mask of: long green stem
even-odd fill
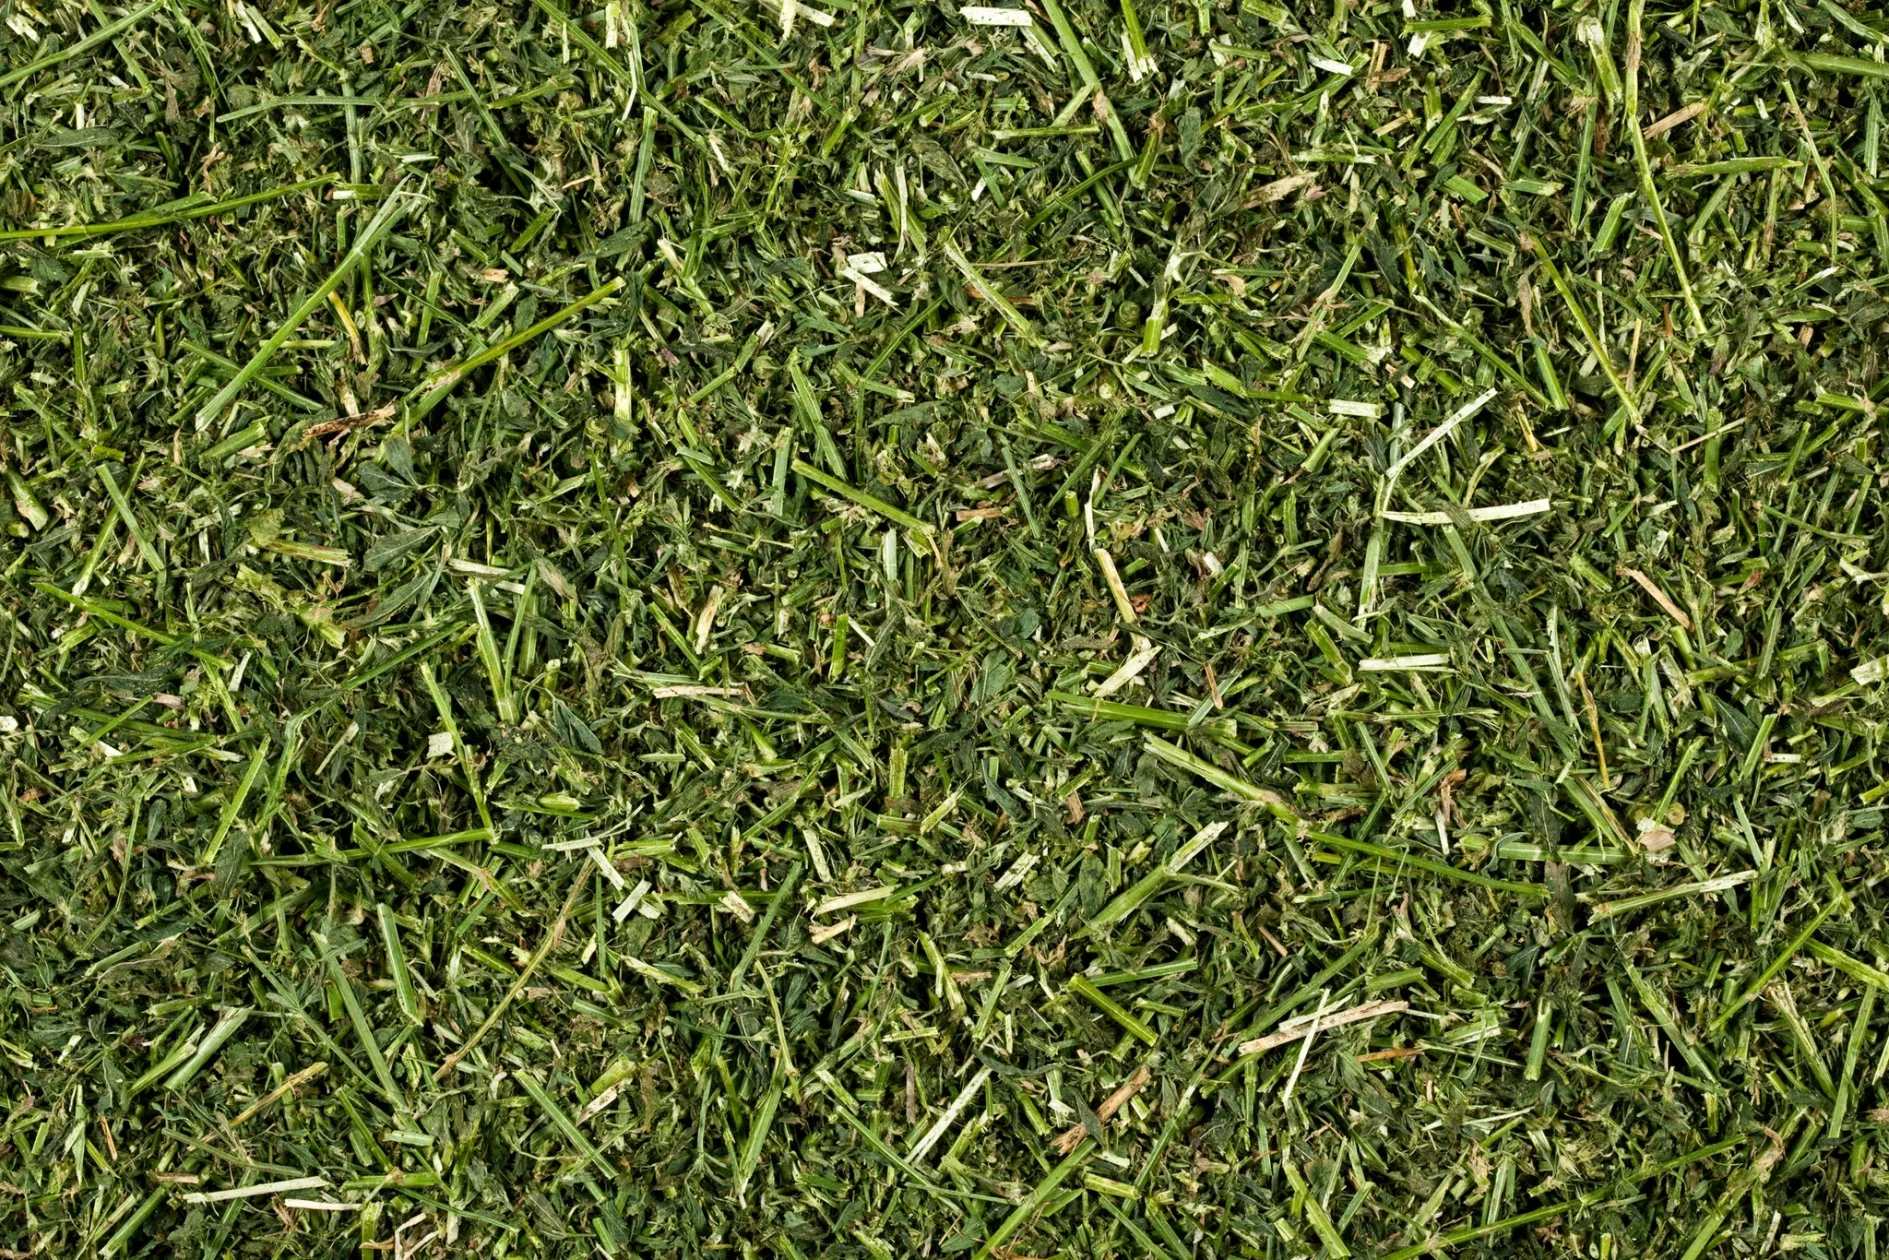
[[[1552,283],[1568,307],[1575,322],[1596,358],[1611,387],[1631,418],[1637,418],[1638,412],[1631,395],[1578,301],[1570,285],[1553,262],[1546,249],[1537,238],[1524,234],[1523,245],[1533,249]]]
[[[623,286],[624,280],[619,276],[534,324],[434,375],[414,391],[402,422],[403,430],[423,418],[472,371],[494,361],[567,321],[591,306],[616,293]]]
[[[79,40],[71,45],[49,54],[5,75],[0,75],[0,90],[24,80],[38,72],[88,51],[109,40],[163,6],[164,0],[153,0],[153,2]]]
[[[327,174],[271,189],[217,201],[193,197],[171,207],[141,212],[105,223],[68,225],[55,228],[17,228],[0,230],[0,241],[37,239],[86,238],[163,226],[210,216],[285,197],[300,192],[324,187],[336,181],[339,176]]]
[[[1709,335],[1703,316],[1692,290],[1678,246],[1657,191],[1638,114],[1639,96],[1639,71],[1642,53],[1642,27],[1644,0],[1632,0],[1629,11],[1629,43],[1625,63],[1625,115],[1639,173],[1642,194],[1652,210],[1656,225],[1667,251],[1695,332],[1702,338]]]
[[[229,405],[303,323],[318,309],[356,267],[362,263],[402,215],[413,199],[403,196],[397,188],[357,238],[340,264],[302,302],[224,387],[198,410],[196,418],[199,425],[207,425]]]

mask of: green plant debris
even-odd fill
[[[1777,1256],[1875,1260],[1889,1248],[1889,845],[1888,189],[1889,18],[1853,0],[1478,2],[685,0],[466,4],[0,0],[0,1256],[1158,1260]]]

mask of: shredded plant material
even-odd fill
[[[0,0],[0,1257],[1273,1258],[1879,1256],[1889,1197],[1884,714],[1888,680],[1886,16],[1852,0],[1484,1],[1010,0],[971,6],[844,0],[515,0],[485,5],[357,0]]]

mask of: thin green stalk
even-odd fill
[[[42,70],[58,64],[89,51],[135,25],[157,9],[164,7],[165,0],[154,0],[130,14],[95,31],[90,35],[0,77],[0,90],[23,81]]]
[[[1709,1032],[1714,1035],[1747,1004],[1756,999],[1830,916],[1844,904],[1841,898],[1832,896],[1817,913],[1741,993],[1722,1010],[1709,1027]]]
[[[622,277],[616,277],[536,323],[496,343],[437,373],[409,394],[399,431],[404,433],[428,414],[470,373],[502,357],[568,321],[583,311],[618,292],[625,282]]]
[[[1117,111],[1107,97],[1095,70],[1074,29],[1057,0],[1042,0],[1044,9],[1056,31],[1064,52],[1070,57],[1087,90],[1093,94],[1099,110],[1103,112],[1120,161],[1132,161],[1136,156]]]
[[[986,1239],[973,1256],[973,1260],[987,1260],[1025,1225],[1064,1181],[1087,1162],[1095,1150],[1094,1139],[1084,1138],[1078,1146],[1066,1157],[1021,1201],[997,1229]]]
[[[1696,334],[1702,338],[1710,335],[1691,286],[1678,245],[1657,190],[1639,116],[1639,74],[1643,48],[1642,25],[1645,0],[1631,0],[1628,18],[1629,40],[1625,62],[1625,98],[1624,111],[1640,177],[1641,191],[1649,206],[1673,267],[1676,279]]]
[[[1619,375],[1608,352],[1601,343],[1570,286],[1540,240],[1526,233],[1522,237],[1523,246],[1533,251],[1569,310],[1583,337],[1594,354],[1610,386],[1631,419],[1637,419],[1638,413],[1632,395]]]
[[[47,239],[87,238],[171,225],[225,213],[327,186],[337,181],[338,175],[327,174],[260,192],[214,201],[200,193],[169,206],[141,212],[110,222],[95,224],[76,224],[53,228],[16,228],[0,230],[0,241]]]
[[[367,257],[417,198],[403,195],[397,187],[366,227],[360,232],[343,260],[290,314],[276,331],[224,387],[198,410],[196,420],[200,427],[208,427],[264,367],[310,316],[327,302],[328,297]]]

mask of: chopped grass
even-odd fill
[[[1889,644],[1883,357],[1889,331],[1882,13],[1843,0],[1572,5],[1016,0],[970,7],[831,0],[424,4],[0,4],[0,1252],[0,1256],[621,1256],[1101,1258],[1808,1255],[1876,1260],[1889,1210],[1883,749]]]

